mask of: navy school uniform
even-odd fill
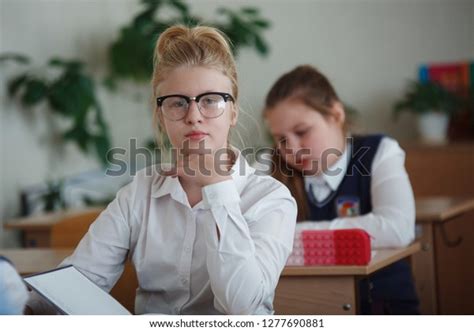
[[[383,135],[371,135],[367,136],[353,136],[352,153],[345,176],[336,191],[332,192],[324,201],[318,202],[311,193],[307,195],[310,212],[310,220],[315,221],[331,220],[343,216],[338,211],[343,204],[349,204],[353,206],[351,210],[354,216],[367,214],[372,211],[371,196],[371,165]],[[401,260],[379,271],[367,278],[359,281],[359,305],[361,314],[419,314],[419,303],[415,289],[410,266],[406,260]]]

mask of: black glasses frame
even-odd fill
[[[170,97],[181,97],[186,100],[189,104],[193,101],[194,101],[199,104],[200,99],[205,96],[208,95],[218,95],[222,96],[225,102],[228,102],[229,100],[234,103],[235,101],[232,95],[228,93],[220,92],[207,92],[198,95],[194,97],[191,97],[179,94],[175,94],[158,97],[157,97],[156,101],[158,107],[161,107],[164,100]]]

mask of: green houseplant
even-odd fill
[[[438,143],[445,142],[447,138],[447,132],[450,116],[458,110],[461,104],[461,100],[455,95],[437,83],[429,81],[425,82],[411,81],[402,99],[396,102],[393,107],[393,112],[396,118],[402,112],[410,112],[417,115],[418,127],[422,140],[429,142]]]
[[[157,37],[165,30],[173,24],[195,25],[201,23],[213,26],[221,30],[229,37],[235,54],[242,48],[247,47],[254,48],[260,55],[264,56],[268,54],[269,48],[262,35],[263,31],[270,27],[270,22],[262,17],[258,9],[253,7],[245,7],[235,10],[224,8],[217,8],[217,14],[218,20],[211,22],[191,14],[189,7],[183,0],[141,0],[143,8],[132,20],[129,24],[121,28],[119,36],[111,45],[108,52],[109,60],[109,74],[105,82],[108,87],[114,89],[118,80],[131,80],[142,83],[149,81],[152,70],[153,51]],[[166,15],[161,14],[166,10]]]
[[[43,69],[42,67],[41,73],[28,67],[20,74],[12,78],[7,85],[8,95],[12,98],[17,98],[22,106],[29,109],[42,104],[46,104],[53,114],[68,119],[71,123],[69,128],[62,132],[56,132],[52,134],[60,137],[62,142],[70,141],[76,144],[82,152],[86,154],[90,152],[94,153],[103,166],[107,165],[106,154],[111,144],[109,130],[102,113],[102,108],[96,96],[96,90],[93,78],[85,70],[85,66],[82,62],[73,60],[68,61],[58,58],[52,58]],[[14,61],[23,65],[30,65],[30,59],[24,55],[12,54],[5,54],[0,57],[0,62]]]

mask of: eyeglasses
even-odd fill
[[[157,105],[161,110],[164,116],[170,120],[177,121],[186,117],[191,101],[195,101],[202,116],[206,118],[215,118],[221,116],[225,109],[227,101],[235,102],[233,96],[227,93],[217,92],[207,92],[194,97],[176,94],[163,96],[157,98]]]

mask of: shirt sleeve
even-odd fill
[[[63,261],[60,266],[71,264],[81,271],[91,280],[106,291],[110,291],[117,281],[122,273],[129,249],[131,231],[129,224],[130,214],[129,201],[130,199],[129,194],[130,188],[128,186],[123,190],[119,191],[118,195],[91,225],[87,233],[81,241],[72,255]]]
[[[359,228],[367,231],[371,237],[372,247],[376,248],[391,247],[401,247],[409,245],[415,238],[415,206],[413,193],[409,178],[404,166],[405,154],[396,141],[389,138],[383,138],[376,153],[372,166],[371,194],[372,204],[372,212],[361,216],[337,218],[331,221],[311,222],[302,222],[297,224],[297,230],[313,230]]]
[[[281,272],[292,249],[296,216],[296,204],[286,187],[272,180],[272,186],[264,194],[254,193],[256,197],[253,206],[243,216],[240,205],[240,196],[232,180],[225,181],[207,186],[203,188],[203,200],[209,217],[205,218],[205,228],[207,232],[207,265],[211,287],[215,297],[214,302],[216,309],[226,314],[268,314],[273,312],[272,303],[275,289]]]
[[[72,255],[63,260],[58,267],[72,264],[82,273],[97,285],[106,291],[110,291],[119,278],[122,273],[129,248],[130,236],[130,229],[127,221],[130,213],[129,203],[130,199],[130,185],[128,185],[118,192],[117,196],[98,217],[91,226],[76,248]],[[31,292],[27,305],[36,314],[55,314],[54,308],[43,300],[40,296],[33,292]]]

